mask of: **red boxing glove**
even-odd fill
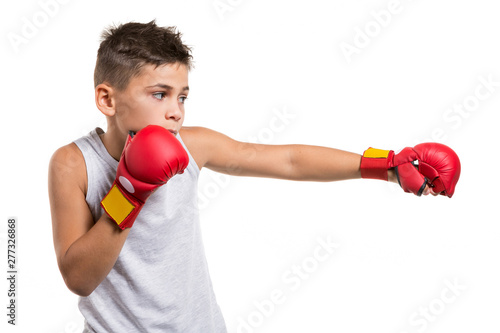
[[[408,147],[403,149],[398,155],[392,151],[382,150],[371,148],[365,151],[361,160],[361,174],[362,178],[366,178],[388,180],[387,170],[391,168],[395,168],[399,183],[405,192],[410,192],[420,196],[427,185],[429,185],[435,193],[452,197],[454,193],[456,184],[459,180],[461,169],[460,161],[456,153],[450,148],[445,145],[437,143],[423,143],[412,148]]]
[[[162,127],[154,125],[149,125],[138,132],[133,136],[129,135],[121,156],[118,166],[115,180],[110,190],[100,203],[106,212],[118,225],[122,229],[131,227],[147,199],[158,187],[163,185],[171,178],[177,174],[183,173],[189,162],[189,158],[181,143],[175,137],[172,133]]]

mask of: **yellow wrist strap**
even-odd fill
[[[101,202],[102,207],[104,208],[106,212],[119,226],[136,207],[126,198],[115,184],[114,184],[111,189]]]
[[[373,148],[369,148],[364,152],[363,157],[370,158],[387,158],[389,154],[390,150],[384,150]]]

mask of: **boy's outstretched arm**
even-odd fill
[[[450,147],[437,143],[424,143],[411,147],[407,147],[396,154],[394,151],[369,148],[361,155],[337,149],[317,146],[293,144],[289,145],[268,145],[239,142],[215,131],[199,127],[191,127],[181,129],[181,135],[200,168],[205,167],[220,172],[232,175],[262,177],[304,181],[335,181],[362,178],[377,179],[398,183],[404,191],[418,196],[431,194],[452,197],[460,175],[460,162],[458,156]]]
[[[232,139],[227,136],[206,128],[193,127],[182,129],[181,135],[189,150],[199,158],[196,158],[199,167],[206,167],[215,171],[232,175],[276,178],[281,179],[307,181],[335,181],[361,178],[360,167],[361,155],[337,149],[317,146],[293,144],[289,145],[268,145],[240,142]],[[394,170],[389,170],[389,181],[397,182]]]

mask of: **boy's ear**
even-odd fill
[[[115,108],[114,93],[114,89],[109,85],[105,83],[100,83],[95,89],[95,100],[97,108],[106,116],[114,116],[116,111]]]

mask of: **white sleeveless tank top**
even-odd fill
[[[189,154],[189,163],[183,174],[174,177],[150,196],[136,220],[112,270],[90,296],[79,298],[79,308],[85,319],[85,332],[110,333],[119,332],[164,333],[171,332],[216,333],[227,332],[223,317],[214,294],[206,260],[201,235],[197,202],[197,185],[199,169],[179,135],[177,137]],[[95,222],[104,213],[99,202],[109,190],[115,177],[118,162],[109,155],[99,136],[103,131],[97,128],[75,142],[84,155],[87,170],[88,186],[86,198]]]

